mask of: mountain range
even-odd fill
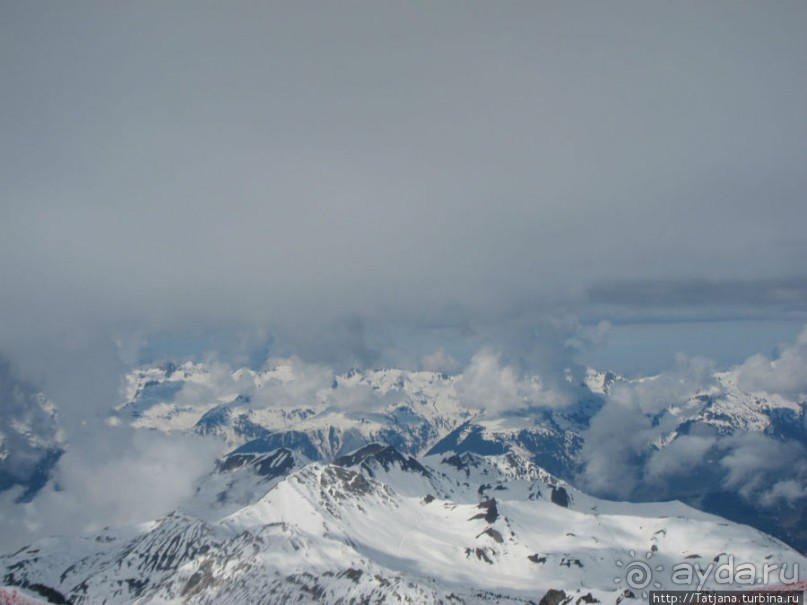
[[[771,581],[790,581],[807,560],[779,541],[749,527],[734,524],[675,502],[644,504],[604,501],[584,494],[516,454],[482,456],[471,453],[427,456],[418,460],[383,444],[372,444],[327,463],[298,459],[293,451],[281,448],[266,452],[253,442],[221,458],[198,488],[192,510],[179,509],[149,523],[73,537],[45,539],[0,559],[3,583],[37,592],[52,603],[219,603],[223,604],[309,602],[340,603],[526,603],[553,602],[618,603],[647,596],[625,574],[626,568],[649,560],[652,588],[697,588],[698,578],[683,586],[671,574],[676,565],[697,563],[712,570],[703,588],[747,588],[740,578],[724,584],[714,571],[718,564],[771,565],[786,572]]]
[[[738,387],[738,371],[716,372],[698,384],[672,388],[667,383],[682,382],[679,376],[629,380],[610,372],[587,370],[579,377],[568,376],[576,395],[572,402],[560,407],[534,406],[516,400],[511,407],[494,411],[469,407],[464,400],[464,376],[390,369],[364,371],[356,369],[340,375],[310,376],[311,370],[286,359],[263,370],[238,369],[224,376],[201,364],[166,365],[130,373],[126,401],[115,410],[113,420],[160,431],[185,431],[216,437],[232,448],[259,438],[265,447],[295,448],[312,461],[326,461],[372,442],[382,442],[414,456],[452,452],[494,455],[514,452],[561,478],[603,497],[644,501],[677,498],[693,506],[764,530],[803,551],[807,550],[807,467],[807,402],[766,392],[747,392]],[[738,461],[755,457],[769,459],[758,469],[737,468]],[[770,496],[795,483],[796,496],[788,499]],[[634,486],[626,487],[618,482],[631,472],[637,475]],[[668,468],[687,455],[692,459],[679,470]],[[610,470],[615,477],[600,474],[600,465]]]
[[[223,453],[181,507],[151,522],[77,536],[45,539],[0,558],[0,583],[25,589],[52,603],[370,603],[614,603],[646,597],[646,590],[696,588],[670,575],[677,566],[712,570],[704,585],[713,588],[747,587],[739,577],[724,585],[713,573],[722,564],[775,565],[785,576],[753,579],[754,586],[787,583],[805,569],[804,499],[776,500],[735,481],[725,460],[745,452],[746,440],[763,440],[798,456],[805,444],[805,403],[771,394],[742,392],[735,372],[716,373],[706,385],[637,413],[646,427],[640,447],[630,450],[636,469],[655,469],[662,453],[693,442],[706,444],[697,456],[708,463],[662,483],[640,482],[631,494],[636,503],[604,499],[577,489],[601,452],[590,445],[602,436],[603,418],[621,409],[631,388],[645,395],[655,379],[628,380],[612,373],[589,371],[572,380],[578,397],[566,406],[536,406],[522,401],[494,410],[465,405],[463,376],[392,369],[350,371],[336,376],[286,359],[259,370],[231,370],[187,362],[137,370],[128,375],[126,401],[111,411],[107,422],[169,433],[194,433],[219,442]],[[772,466],[766,475],[770,485],[802,480],[801,476]],[[642,565],[651,573],[647,585],[634,582],[627,572]],[[615,433],[611,445],[622,446],[624,439]]]

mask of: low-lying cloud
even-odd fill
[[[769,506],[784,501],[789,504],[797,499],[807,497],[807,449],[801,444],[794,441],[782,441],[757,433],[742,433],[729,436],[719,441],[718,447],[721,452],[720,464],[726,472],[722,482],[725,488],[735,491],[748,500],[758,499],[764,504]]]
[[[709,360],[679,357],[675,368],[652,378],[614,384],[584,435],[580,486],[602,496],[624,499],[656,499],[674,496],[684,483],[697,491],[720,489],[736,493],[756,506],[791,505],[807,496],[807,451],[802,443],[793,438],[754,432],[719,433],[714,427],[701,423],[690,424],[681,435],[677,413],[699,414],[711,397],[719,396],[721,390],[714,377],[715,366]],[[751,391],[764,391],[796,399],[803,398],[806,333],[805,329],[792,344],[784,345],[776,358],[754,355],[736,369],[739,388]]]
[[[281,405],[321,398],[350,409],[376,405],[375,396],[356,387],[336,395],[326,390],[329,373],[396,363],[451,372],[468,365],[461,389],[470,403],[491,410],[563,405],[573,399],[581,373],[574,352],[603,340],[608,323],[588,331],[565,325],[557,316],[632,321],[649,317],[724,317],[739,297],[744,315],[804,314],[807,206],[804,202],[806,145],[804,5],[739,3],[589,5],[526,3],[505,12],[483,1],[467,11],[396,3],[342,6],[304,3],[191,4],[179,3],[92,3],[79,12],[65,4],[5,3],[0,21],[0,68],[4,85],[0,115],[0,353],[58,404],[67,440],[75,444],[120,398],[121,377],[135,362],[193,348],[189,335],[234,331],[245,337],[211,344],[224,364],[258,363],[269,355],[301,358],[311,365],[299,386],[270,385],[254,397]],[[589,430],[591,466],[601,454],[625,474],[587,466],[585,478],[630,491],[641,478],[630,465],[661,429],[638,418],[704,378],[697,367],[615,393]],[[743,384],[789,395],[804,391],[804,342],[774,358],[751,358],[740,373]],[[222,375],[216,388],[189,387],[182,397],[217,400],[234,379]],[[660,476],[674,472],[671,461],[658,458],[650,472]],[[182,345],[157,341],[168,332]]]
[[[686,402],[693,393],[714,387],[714,365],[708,360],[692,359],[679,355],[674,369],[656,376],[632,382],[619,382],[613,385],[602,408],[592,419],[584,435],[582,484],[596,493],[613,497],[629,497],[643,484],[643,462],[653,449],[654,444],[673,431],[677,423],[676,417],[664,412],[668,407]],[[665,462],[658,458],[650,469],[651,475],[657,476],[661,471],[669,473],[672,460]],[[678,464],[687,464],[682,460]]]
[[[559,408],[571,404],[574,400],[574,388],[568,384],[566,389],[558,389],[547,386],[538,374],[525,374],[515,366],[504,363],[500,354],[490,349],[483,349],[473,356],[457,383],[457,394],[462,404],[470,408],[481,409],[493,414],[509,411],[537,407]]]
[[[760,354],[750,357],[739,367],[738,386],[746,391],[763,391],[793,397],[807,398],[807,326],[792,344],[783,345],[777,355],[773,357],[768,357]]]
[[[0,529],[4,537],[4,548],[12,548],[48,535],[69,535],[97,530],[105,526],[123,526],[145,522],[171,511],[192,495],[195,483],[202,474],[213,470],[213,461],[220,452],[220,444],[194,436],[171,435],[120,428],[115,428],[106,433],[96,431],[83,442],[71,444],[61,459],[51,480],[32,501],[24,504],[14,503],[20,489],[14,489],[0,494]]]

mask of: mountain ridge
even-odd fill
[[[518,455],[481,456],[469,453],[413,459],[382,443],[354,451],[338,464],[317,462],[285,467],[277,482],[249,496],[235,512],[220,511],[203,519],[180,509],[154,521],[130,528],[108,529],[75,538],[49,538],[0,559],[0,577],[7,586],[43,585],[74,605],[106,602],[127,603],[279,603],[295,600],[341,603],[371,599],[378,602],[536,603],[552,589],[576,598],[617,604],[631,595],[615,581],[621,576],[617,563],[630,551],[649,552],[662,565],[696,556],[701,560],[730,555],[747,562],[807,565],[807,561],[787,546],[750,528],[735,525],[677,503],[635,504],[607,502],[588,496]],[[242,473],[245,467],[228,466],[219,462],[210,474]],[[281,461],[297,453],[277,450],[265,454]],[[676,586],[661,574],[657,580],[668,588]]]

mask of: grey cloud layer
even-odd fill
[[[46,322],[142,319],[170,323],[180,318],[301,319],[376,313],[426,315],[453,303],[501,316],[524,302],[566,299],[604,282],[637,278],[759,280],[802,273],[806,146],[805,9],[801,3],[720,3],[653,5],[626,3],[605,7],[577,4],[396,6],[355,3],[233,4],[222,6],[176,3],[40,5],[10,4],[3,6],[0,65],[3,74],[0,251],[3,317],[23,318],[29,329]]]
[[[119,374],[160,331],[234,326],[247,336],[231,347],[239,355],[281,354],[317,362],[365,365],[393,361],[452,367],[487,346],[503,356],[494,368],[512,368],[515,376],[541,373],[542,388],[557,391],[573,355],[565,338],[582,339],[578,328],[552,328],[548,317],[584,315],[600,319],[590,305],[615,303],[634,311],[659,302],[642,290],[619,285],[626,282],[695,284],[792,282],[802,311],[807,138],[806,7],[798,2],[771,5],[734,1],[709,3],[521,4],[229,3],[225,6],[178,2],[37,4],[5,3],[0,9],[0,132],[0,352],[57,401],[67,423],[78,424],[117,401]],[[409,351],[406,330],[430,334],[430,342]],[[466,358],[444,343],[469,339]],[[446,358],[425,358],[445,345]],[[765,312],[769,300],[748,303]]]
[[[0,351],[58,403],[72,448],[60,465],[65,492],[45,492],[31,510],[32,524],[54,514],[54,528],[70,524],[89,495],[112,512],[85,511],[123,523],[174,503],[195,471],[174,463],[198,446],[128,438],[107,465],[93,457],[103,446],[83,438],[83,426],[119,400],[119,377],[157,331],[236,326],[232,357],[265,357],[267,340],[276,354],[298,354],[305,361],[365,365],[393,357],[431,368],[456,369],[465,363],[441,336],[466,338],[474,358],[466,387],[484,393],[495,408],[572,397],[563,375],[578,348],[600,340],[607,329],[585,331],[546,317],[598,314],[589,305],[620,306],[628,314],[673,303],[724,307],[741,284],[745,304],[759,314],[782,309],[782,299],[753,292],[784,283],[788,309],[804,311],[807,129],[806,6],[803,2],[552,3],[164,2],[1,3],[0,20]],[[595,450],[628,467],[634,435],[653,436],[634,414],[642,393],[625,393],[608,403],[592,428],[591,448],[608,447],[609,426],[624,427],[618,451]],[[805,358],[801,345],[784,362],[750,359],[743,373],[749,382],[793,391]],[[751,486],[758,474],[740,453],[764,450],[766,443],[735,443],[723,458],[730,480]],[[693,460],[679,455],[623,474],[629,492],[635,471],[667,477]],[[155,507],[129,496],[121,481],[156,492]],[[407,348],[406,329],[431,333],[429,346]],[[96,475],[121,488],[118,501],[97,493]],[[155,456],[168,462],[162,474],[175,485],[151,485]],[[783,483],[769,490],[770,498],[791,496],[794,485]],[[688,452],[703,452],[712,443],[691,435]],[[306,397],[322,379],[314,364]],[[357,391],[347,405],[365,405],[367,394]],[[698,368],[676,369],[689,381]]]

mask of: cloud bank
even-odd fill
[[[777,355],[772,358],[760,354],[750,357],[740,368],[738,379],[738,385],[742,388],[749,391],[765,391],[793,397],[807,398],[807,327],[798,336],[793,344],[783,345]]]
[[[208,6],[180,2],[173,5],[83,6],[83,10],[25,5],[3,7],[0,55],[6,91],[0,113],[5,148],[0,168],[0,257],[2,344],[12,349],[18,333],[54,334],[69,326],[96,326],[135,321],[163,329],[198,322],[242,322],[275,330],[318,332],[332,320],[390,318],[420,325],[446,319],[453,309],[473,318],[507,319],[526,308],[614,301],[614,289],[629,297],[627,306],[653,298],[620,285],[627,281],[691,284],[741,280],[749,293],[773,279],[790,280],[803,312],[805,148],[804,6],[786,3],[763,8],[752,2],[719,2],[705,6],[619,4],[618,8],[528,5],[502,10],[480,2],[462,11],[444,7],[291,4]],[[758,312],[772,301],[764,297],[750,301]],[[348,341],[356,331],[347,330],[335,338]]]
[[[465,394],[491,409],[560,403],[575,398],[565,370],[579,376],[576,353],[603,340],[608,328],[586,330],[576,323],[739,317],[805,317],[807,149],[805,4],[717,1],[704,4],[618,2],[609,6],[535,3],[504,8],[480,1],[458,7],[353,3],[152,3],[4,4],[0,9],[0,132],[0,351],[23,377],[58,402],[68,441],[76,443],[120,397],[120,379],[128,367],[144,358],[215,349],[222,363],[259,363],[272,354],[332,368],[397,364],[455,371],[470,361]],[[593,485],[609,476],[615,489],[630,491],[641,477],[628,466],[660,428],[637,417],[657,410],[684,385],[702,384],[700,362],[686,360],[667,377],[615,393],[590,429],[591,452],[610,456],[623,475],[592,467],[584,475]],[[804,347],[799,342],[775,359],[751,358],[742,369],[743,384],[790,394],[804,391]],[[731,477],[744,477],[741,451],[754,445],[736,443],[725,465]],[[315,370],[291,399],[318,396],[323,377]],[[658,457],[647,470],[653,477],[674,473],[675,460]],[[350,406],[369,404],[358,391]],[[692,441],[693,451],[704,451],[707,441]]]
[[[789,434],[782,435],[774,425],[771,433],[753,432],[721,433],[709,425],[694,423],[680,433],[679,420],[672,411],[681,408],[689,414],[698,414],[710,398],[722,392],[715,379],[713,362],[679,356],[677,367],[652,378],[613,385],[602,408],[593,418],[584,436],[581,471],[578,477],[581,487],[603,496],[621,499],[656,499],[671,497],[685,482],[693,492],[702,494],[719,489],[736,493],[756,507],[791,506],[807,497],[807,450],[804,445],[805,427],[794,426]],[[736,368],[737,383],[741,390],[782,395],[796,402],[804,400],[804,351],[806,331],[802,331],[794,343],[781,346],[780,353],[772,358],[756,354]]]
[[[110,433],[94,432],[83,443],[72,443],[60,460],[52,481],[30,502],[21,505],[14,502],[19,493],[18,489],[0,493],[0,529],[4,537],[4,549],[16,548],[44,536],[73,534],[98,530],[105,526],[122,526],[142,523],[158,517],[181,505],[191,495],[197,479],[204,473],[209,472],[219,451],[219,445],[198,437],[168,436],[153,432],[132,432],[128,429],[119,428]]]

